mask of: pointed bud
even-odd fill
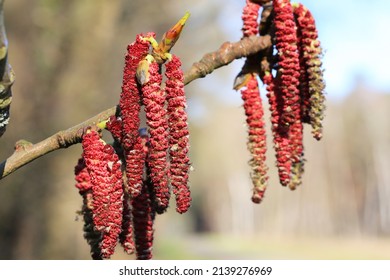
[[[165,33],[164,34],[162,39],[158,46],[160,51],[163,53],[166,53],[170,51],[179,38],[184,26],[190,15],[190,13],[186,12],[184,16],[169,30]]]

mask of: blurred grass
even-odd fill
[[[246,237],[219,235],[195,235],[183,238],[171,237],[160,238],[159,242],[155,243],[154,252],[155,259],[265,259],[301,259],[326,260],[343,259],[359,260],[368,259],[373,260],[390,259],[390,238],[352,238],[302,237],[258,236]]]

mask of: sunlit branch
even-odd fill
[[[23,140],[18,141],[15,145],[15,151],[11,156],[0,164],[0,179],[4,178],[18,169],[36,159],[56,150],[68,147],[75,144],[80,143],[85,128],[95,125],[100,122],[107,119],[117,111],[115,106],[98,114],[83,122],[65,130],[60,131],[36,144]],[[219,49],[203,56],[199,61],[194,63],[189,70],[185,73],[184,81],[186,85],[199,78],[205,77],[206,75],[211,74],[214,70],[226,65],[237,59],[256,53],[270,46],[271,42],[270,36],[256,36],[245,38],[237,42],[232,43],[228,42],[223,43]]]

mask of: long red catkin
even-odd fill
[[[268,178],[267,173],[268,168],[265,163],[266,157],[266,138],[265,123],[263,119],[264,113],[257,80],[256,75],[251,75],[251,77],[247,84],[247,88],[241,91],[242,98],[244,102],[244,106],[248,128],[248,141],[247,145],[252,157],[249,163],[252,169],[251,177],[254,188],[253,189],[252,201],[255,203],[259,203],[262,201],[267,185]]]
[[[139,135],[133,149],[130,154],[132,157],[132,159],[128,159],[126,168],[132,169],[127,171],[128,179],[127,183],[128,187],[128,192],[125,192],[124,199],[124,215],[123,217],[122,232],[120,236],[120,242],[122,246],[128,254],[133,254],[135,247],[134,240],[134,236],[132,211],[130,205],[133,201],[137,201],[137,197],[142,193],[144,182],[143,175],[144,177],[144,171],[146,160],[148,153],[148,143],[149,139],[147,133],[145,129],[139,129]]]
[[[113,253],[121,230],[122,222],[123,201],[122,174],[119,159],[111,145],[106,144],[101,140],[98,131],[92,130],[85,134],[82,141],[83,152],[83,156],[87,168],[90,175],[92,184],[93,206],[93,221],[96,229],[102,233],[102,240],[100,245],[102,258],[109,258]]]
[[[148,126],[150,149],[148,159],[148,164],[151,170],[150,174],[154,189],[154,197],[156,205],[156,211],[159,213],[163,213],[168,207],[170,196],[170,191],[168,183],[168,163],[167,159],[168,139],[168,129],[167,112],[165,106],[166,97],[164,92],[161,88],[162,76],[159,72],[160,68],[158,62],[152,61],[149,66],[149,81],[145,83],[142,87],[144,109],[146,113],[146,122]]]
[[[301,79],[304,83],[303,87],[300,88],[304,99],[303,104],[303,120],[311,124],[313,137],[319,141],[322,137],[322,121],[324,117],[325,105],[325,92],[324,94],[325,84],[323,78],[322,61],[321,63],[322,51],[318,38],[318,34],[314,18],[309,10],[303,4],[294,4],[294,13],[298,29],[298,34],[299,42],[298,46],[300,51]]]
[[[123,123],[123,137],[122,144],[125,150],[131,149],[138,135],[138,131],[140,123],[139,115],[140,111],[141,95],[136,76],[136,71],[139,63],[148,53],[150,44],[142,38],[150,36],[154,37],[154,33],[149,33],[145,35],[138,34],[135,41],[127,47],[127,53],[125,57],[125,64],[123,74],[122,92],[121,92],[119,104]]]
[[[278,89],[278,77],[274,78],[270,72],[269,72],[264,75],[263,80],[264,84],[266,84],[267,95],[269,102],[271,114],[271,119],[273,139],[276,156],[276,163],[278,170],[279,178],[281,185],[286,186],[290,183],[291,164],[291,143],[288,135],[285,130],[280,128],[280,120],[283,108],[283,101],[281,95],[281,93]]]
[[[247,125],[248,125],[248,139],[247,146],[251,156],[249,163],[252,169],[251,176],[253,187],[252,201],[255,203],[260,203],[264,196],[265,191],[267,187],[268,178],[267,174],[268,168],[265,163],[266,157],[266,136],[263,107],[257,80],[257,73],[259,72],[260,64],[256,56],[250,56],[247,59],[242,72],[248,66],[252,67],[253,73],[246,73],[243,84],[241,85],[247,88],[241,90],[241,95],[245,112]],[[244,37],[255,35],[257,35],[259,31],[259,23],[258,21],[260,5],[247,0],[242,14],[243,26],[242,30]]]
[[[188,155],[189,149],[189,133],[187,119],[187,114],[185,110],[186,106],[186,100],[184,88],[184,76],[181,68],[181,64],[180,60],[177,56],[173,55],[171,61],[167,62],[165,74],[167,78],[165,90],[167,94],[167,106],[169,133],[170,173],[169,174],[170,182],[173,187],[173,192],[176,197],[176,211],[179,213],[183,213],[187,211],[191,203],[191,198],[188,183],[190,163]]]

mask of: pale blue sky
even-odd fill
[[[379,0],[365,1],[361,0],[325,1],[315,1],[302,1],[305,5],[309,6],[316,17],[321,41],[326,52],[324,58],[325,76],[327,83],[327,91],[330,96],[335,97],[342,96],[351,91],[357,78],[362,79],[368,86],[381,91],[390,91],[390,73],[389,64],[390,58],[388,54],[390,53],[390,1],[386,0]]]
[[[302,0],[301,2],[314,14],[319,32],[319,36],[325,54],[323,60],[325,71],[326,89],[328,97],[332,99],[339,99],[349,93],[353,88],[357,79],[362,79],[369,87],[379,91],[390,91],[390,31],[390,0],[373,0],[369,1],[361,0],[337,0],[316,1]],[[225,6],[220,18],[221,23],[227,31],[236,37],[235,32],[241,32],[237,28],[237,20],[240,16],[245,1],[228,0],[229,4]],[[226,18],[232,19],[226,22]]]

